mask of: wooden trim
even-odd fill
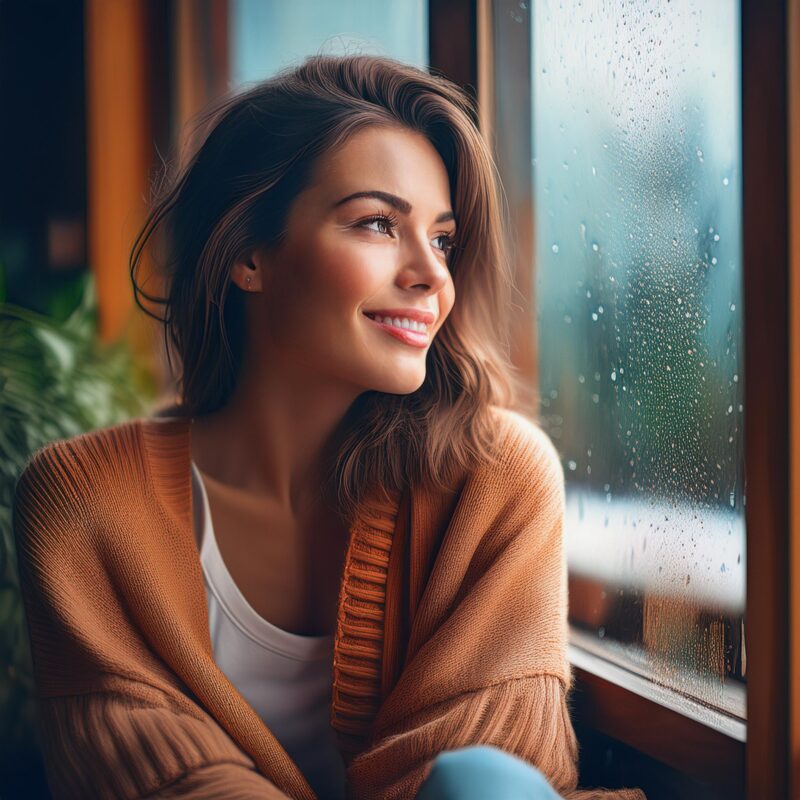
[[[477,45],[477,0],[429,0],[429,72],[441,74],[464,88],[473,100],[477,101],[478,68]],[[475,123],[480,122],[475,114]]]
[[[104,0],[86,0],[85,11],[86,37],[87,169],[87,218],[89,263],[94,276],[97,295],[100,339],[106,341],[118,338],[124,331],[130,317],[133,301],[127,267],[129,246],[144,218],[147,177],[152,155],[150,137],[151,123],[148,100],[147,33],[147,1],[111,2]]]
[[[477,92],[479,127],[490,148],[494,153],[495,106],[494,45],[493,0],[477,0]]]
[[[788,397],[789,393],[787,123],[787,79],[786,4],[778,0],[743,0],[741,24],[742,70],[743,235],[745,330],[745,437],[747,556],[747,592],[746,631],[748,658],[748,695],[747,796],[753,800],[788,796],[788,743],[789,519]]]
[[[745,744],[733,738],[626,689],[617,684],[577,666],[573,671],[575,681],[571,696],[572,716],[577,727],[583,726],[600,732],[666,764],[694,779],[725,792],[729,800],[744,798],[744,782]]]
[[[789,150],[789,173],[790,305],[790,476],[791,483],[790,500],[791,573],[790,622],[790,718],[789,745],[790,797],[800,797],[800,0],[793,0],[788,7],[787,41],[789,70],[788,75]]]
[[[195,129],[190,124],[209,104],[228,92],[230,77],[228,42],[229,8],[228,0],[175,0],[175,33],[176,73],[175,114],[180,158],[184,159],[193,149],[197,137],[202,137],[203,131]]]
[[[502,181],[507,205],[508,226],[515,287],[514,302],[511,310],[511,359],[530,387],[538,386],[535,292],[535,248],[533,174],[533,136],[530,106],[533,95],[531,65],[530,10],[515,6],[515,14],[525,18],[522,25],[509,13],[510,4],[502,0],[486,0],[491,28],[483,33],[479,41],[491,36],[491,42],[485,46],[493,52],[492,75],[515,75],[515,80],[505,82],[490,94],[486,92],[486,101],[491,107],[484,113],[491,122],[491,145]]]

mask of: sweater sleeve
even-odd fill
[[[69,478],[75,466],[60,448],[51,446],[34,454],[16,484],[13,508],[13,522],[22,595],[31,649],[42,754],[53,798],[127,800],[135,798],[257,798],[275,800],[288,797],[255,769],[254,763],[206,711],[197,704],[168,673],[126,649],[118,648],[117,621],[109,612],[115,605],[102,583],[92,538],[93,517],[89,498],[80,498]],[[96,628],[108,632],[102,646],[85,632]],[[86,590],[86,578],[97,570],[98,579]]]
[[[438,754],[465,746],[487,744],[516,755],[538,768],[561,796],[570,800],[646,800],[640,790],[577,789],[578,745],[569,715],[568,698],[572,677],[567,657],[567,569],[563,544],[564,490],[560,459],[548,438],[527,422],[506,443],[507,456],[500,465],[468,481],[449,524],[412,625],[409,647],[399,679],[381,706],[368,746],[348,763],[348,798],[414,798]]]
[[[204,800],[252,800],[288,800],[288,796],[256,771],[252,761],[208,715],[186,713],[152,687],[116,679],[114,688],[82,695],[45,698],[38,701],[42,749],[52,796],[56,799],[103,798],[119,800],[137,798],[196,798]]]

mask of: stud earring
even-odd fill
[[[248,290],[250,288],[251,278],[251,276],[247,276],[246,281]]]

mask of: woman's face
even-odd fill
[[[298,370],[346,384],[358,394],[367,389],[403,395],[417,390],[424,382],[426,356],[432,340],[451,311],[454,301],[454,286],[447,262],[449,246],[455,232],[447,171],[435,148],[424,136],[411,131],[372,126],[356,133],[339,149],[319,159],[309,187],[296,198],[289,211],[286,238],[277,252],[254,254],[257,273],[241,270],[233,278],[244,289],[247,274],[252,274],[251,291],[258,288],[252,333],[262,343],[267,336],[270,364],[277,358],[282,369]],[[414,310],[428,315],[427,333],[401,330],[367,316],[384,310],[394,317],[413,317]]]

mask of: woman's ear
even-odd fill
[[[235,262],[231,270],[231,281],[245,292],[262,292],[266,283],[268,265],[265,250],[255,249],[246,252],[242,257]]]

